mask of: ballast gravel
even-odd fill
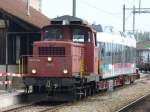
[[[130,85],[126,87],[113,92],[111,93],[113,94],[108,94],[106,91],[106,94],[102,95],[98,95],[91,97],[90,97],[85,100],[74,103],[70,106],[65,106],[55,111],[58,112],[115,112],[124,106],[133,101],[136,99],[140,98],[142,96],[150,93],[150,75],[142,78],[141,78],[138,80],[132,85]]]

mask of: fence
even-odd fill
[[[14,71],[8,70],[7,74],[6,72],[4,72],[0,73],[0,90],[11,90],[22,89],[24,87],[23,80],[22,80],[24,76],[26,69],[26,65],[25,67],[26,63],[26,58],[22,56],[19,61],[17,66],[18,66],[16,71],[14,74]]]

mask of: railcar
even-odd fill
[[[64,16],[53,19],[50,26],[45,26],[42,30],[41,37],[41,41],[33,42],[33,55],[27,57],[27,73],[24,77],[24,82],[27,88],[32,87],[33,91],[31,92],[46,93],[53,98],[59,99],[59,96],[63,96],[63,98],[76,99],[85,97],[89,95],[93,95],[94,93],[108,88],[108,80],[112,80],[114,87],[122,85],[127,82],[132,82],[140,76],[136,73],[135,60],[135,54],[136,42],[133,37],[127,37],[120,35],[111,34],[103,32],[97,32],[90,27],[86,22],[81,19],[75,17],[69,16]]]
[[[142,62],[140,63],[138,63],[137,67],[141,73],[142,72],[144,71],[145,73],[150,72],[150,63],[148,61],[147,63],[145,62],[146,63]]]

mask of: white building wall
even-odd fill
[[[144,63],[146,63],[150,61],[150,51],[143,51],[141,55]]]

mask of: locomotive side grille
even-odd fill
[[[39,55],[43,55],[46,56],[44,55],[57,56],[65,56],[65,48],[63,47],[40,47],[39,50]]]

